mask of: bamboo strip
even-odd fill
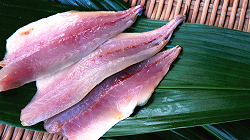
[[[247,32],[250,32],[250,19],[249,17],[248,22]]]
[[[41,132],[35,131],[33,135],[33,136],[32,140],[41,140],[43,136],[43,133]]]
[[[184,13],[185,13],[187,17],[186,16],[186,21],[188,21],[189,17],[188,16],[190,12],[189,13],[190,10],[191,0],[186,0],[185,8],[184,9]]]
[[[149,6],[148,13],[147,14],[147,18],[150,18],[153,12],[154,7],[155,3],[155,0],[151,0]]]
[[[201,14],[202,16],[201,12],[198,12],[196,19],[194,23],[200,24],[199,23],[201,19]],[[199,9],[202,8],[201,6]]]
[[[209,25],[209,20],[211,16],[211,12],[209,12],[208,11],[206,18],[207,18],[205,23],[203,24]],[[209,11],[209,9],[207,10]]]
[[[221,14],[220,16],[219,25],[217,26],[222,27],[223,27],[224,24],[227,11],[229,0],[224,0],[224,1]]]
[[[168,20],[170,16],[170,13],[172,8],[173,2],[175,0],[169,0],[168,2],[167,11],[165,15],[164,20]]]
[[[165,15],[167,10],[167,6],[165,5],[164,4],[163,10],[161,15],[160,20],[164,20]]]
[[[181,8],[182,0],[178,0],[177,3],[177,4],[174,16],[175,18],[178,14],[179,15]]]
[[[0,123],[0,136],[2,136],[2,134],[4,131],[6,125],[2,123]]]
[[[156,14],[158,6],[158,3],[155,3],[155,6],[153,7],[153,11],[150,18],[153,19],[155,19]]]
[[[46,139],[48,140],[52,140],[53,136],[53,134],[49,134],[48,138]]]
[[[191,23],[195,23],[197,17],[198,11],[199,10],[200,0],[196,0],[195,3],[194,11],[193,12],[192,16]]]
[[[226,16],[224,24],[224,28],[228,28],[229,21],[229,17],[227,16]]]
[[[24,139],[27,140],[31,140],[33,136],[34,132],[35,131],[30,130],[28,133],[26,138]]]
[[[5,129],[3,133],[4,134],[2,138],[2,140],[10,140],[14,131],[14,127],[12,126],[8,126],[6,127],[5,128]]]
[[[42,139],[43,140],[47,140],[49,134],[48,133],[44,133]]]
[[[141,0],[140,6],[141,5],[145,5],[146,1],[147,0]]]
[[[36,140],[41,140],[43,136],[43,134],[44,133],[40,132],[39,133]]]
[[[212,11],[210,19],[209,25],[213,26],[215,22],[216,17],[216,13],[219,5],[219,0],[215,0],[214,2]]]
[[[38,133],[40,132],[36,131],[35,131],[33,135],[32,140],[36,140],[38,136]]]
[[[244,0],[242,4],[242,9],[241,10],[239,22],[238,26],[238,30],[242,30],[243,28],[243,26],[245,18],[246,11],[248,3],[249,0]]]
[[[146,4],[143,6],[145,6],[144,10],[145,9],[144,14],[148,19],[147,15],[149,7],[150,4],[147,4],[151,2],[150,1],[146,1]]]
[[[188,12],[190,8],[191,0],[186,0],[185,6],[184,9],[184,13],[188,14]]]
[[[167,20],[172,20],[174,16],[174,12],[175,14],[174,10],[175,12],[176,8],[173,4],[172,11],[170,13],[169,19]]]
[[[19,128],[14,128],[14,132],[13,132],[11,140],[14,140],[17,134]]]
[[[25,129],[22,140],[25,140],[26,136],[27,137],[29,130],[27,129]]]
[[[236,14],[238,6],[239,0],[234,0],[234,1],[231,13],[229,23],[228,28],[232,29],[234,24]]]
[[[58,136],[59,135],[54,134],[52,140],[57,140]]]
[[[161,12],[163,9],[164,1],[166,0],[160,0],[157,11],[155,19],[158,20],[160,19]]]
[[[23,134],[24,130],[25,129],[19,128],[15,138],[14,140],[20,140]]]
[[[19,140],[21,138],[22,134],[21,132],[20,134],[21,130],[20,132],[21,128],[15,127],[12,137],[12,140]]]
[[[137,0],[132,0],[131,5],[133,8],[136,4]]]
[[[185,14],[184,11],[186,6],[184,2],[186,0],[182,0],[182,2],[180,6],[180,10],[179,15],[184,15]]]
[[[205,3],[203,9],[201,18],[200,23],[200,24],[204,24],[206,19],[206,16],[207,14],[210,1],[211,0],[205,0]]]

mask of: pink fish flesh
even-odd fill
[[[129,66],[136,63],[151,57],[162,49],[166,44],[170,38],[173,31],[184,19],[183,17],[179,16],[164,26],[160,28],[153,31],[142,33],[123,33],[116,36],[112,38],[99,47],[89,55],[85,57],[73,66],[59,72],[55,74],[42,79],[37,80],[37,85],[38,89],[37,94],[29,104],[22,110],[21,115],[21,119],[22,125],[28,126],[35,124],[39,122],[47,119],[63,111],[77,103],[81,100],[98,84],[103,80],[109,76],[124,69]]]
[[[130,116],[137,105],[144,105],[150,97],[158,84],[164,76],[168,71],[171,64],[177,57],[181,50],[181,47],[177,46],[160,53],[159,53],[151,58],[130,67],[110,77],[105,80],[99,85],[94,88],[84,99],[72,107],[61,113],[53,117],[48,119],[45,123],[44,127],[49,133],[53,133],[64,136],[71,140],[94,140],[98,139],[103,135],[113,126],[120,121]]]
[[[125,11],[117,12],[80,12],[74,11],[57,14],[37,21],[29,24],[16,31],[7,41],[7,53],[3,61],[0,62],[0,66],[4,66],[0,71],[0,91],[4,91],[9,89],[16,88],[42,77],[55,72],[77,62],[82,58],[97,48],[97,47],[108,39],[116,35],[131,26],[138,14],[143,10],[142,6],[136,6]]]

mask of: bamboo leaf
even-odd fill
[[[219,139],[230,139],[235,140],[239,139],[244,140],[250,139],[250,120],[246,120],[244,121],[240,121],[228,123],[225,123],[213,125],[204,125],[203,128],[215,136]]]
[[[166,48],[181,44],[183,50],[181,54],[171,67],[170,71],[157,88],[153,95],[145,106],[136,108],[131,117],[119,123],[108,132],[105,136],[112,136],[138,134],[167,130],[172,128],[176,128],[218,123],[246,119],[250,118],[250,114],[249,110],[250,104],[250,81],[250,34],[244,32],[221,28],[195,24],[183,23],[175,32]],[[1,11],[0,14],[1,19],[0,22],[1,27],[0,32],[0,58],[4,58],[5,48],[5,40],[17,29],[31,22],[39,19],[59,12],[71,10],[88,10],[86,8],[60,4],[46,1],[39,1],[27,0],[23,1],[15,0],[12,1],[4,0],[0,2]],[[0,93],[0,122],[15,126],[22,127],[19,120],[21,109],[27,105],[36,91],[35,83],[33,82],[17,89],[15,89]],[[167,23],[166,21],[151,20],[143,18],[138,18],[137,22],[125,32],[142,32],[151,30],[158,28]],[[105,10],[111,7],[116,8],[116,3],[110,4],[110,1],[86,0],[77,3],[90,3],[94,10]],[[30,129],[44,131],[42,122],[38,125],[30,127],[23,127]],[[76,3],[76,1],[67,0],[69,4]],[[120,10],[119,8],[113,10]]]
[[[193,140],[198,139],[207,140],[216,139],[217,137],[213,135],[211,135],[211,133],[205,129],[201,127],[191,127],[191,128],[173,129],[165,131],[151,133],[143,134],[131,135],[123,136],[109,137],[105,137],[99,140],[131,140],[137,139],[150,140],[154,139],[161,140]]]
[[[158,132],[143,134],[132,135],[124,136],[110,137],[102,138],[102,140],[123,140],[140,139],[153,140],[151,139],[163,140],[167,139],[168,140],[194,140],[196,139],[209,140],[213,139],[214,140],[218,139],[223,140],[230,140],[228,139],[236,140],[240,139],[241,140],[246,140],[250,139],[250,120],[246,120],[242,121],[238,121],[234,122],[217,124],[213,125],[208,125],[193,127],[177,129],[174,129]]]
[[[51,0],[51,1],[60,3],[65,4],[77,6],[91,9],[100,10],[116,11],[120,11],[128,9],[130,7],[127,3],[122,0]]]

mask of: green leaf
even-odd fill
[[[130,135],[126,136],[108,137],[102,138],[102,140],[129,140],[134,139],[153,140],[151,139],[163,140],[167,139],[168,140],[194,140],[198,139],[207,140],[214,140],[218,139],[223,140],[230,140],[228,139],[235,140],[239,139],[242,140],[246,140],[250,139],[250,120],[245,120],[243,121],[238,121],[234,122],[217,124],[213,125],[208,125],[193,127],[177,129],[174,129],[158,132],[144,134]]]
[[[173,64],[169,72],[159,85],[146,105],[142,107],[137,107],[132,115],[112,128],[105,136],[115,136],[137,134],[160,131],[176,128],[195,126],[240,120],[249,119],[250,114],[249,110],[250,106],[250,81],[250,34],[245,32],[197,24],[184,23],[175,31],[169,43],[165,49],[177,45],[181,45],[183,50],[179,57]],[[77,7],[44,1],[35,0],[11,0],[13,1],[5,0],[0,2],[0,6],[1,10],[0,15],[1,18],[0,23],[1,27],[0,32],[0,57],[3,58],[5,51],[5,40],[17,29],[31,22],[39,19],[59,12],[71,10],[88,10],[82,7]],[[19,120],[21,109],[27,105],[36,91],[35,83],[33,82],[17,89],[15,89],[0,93],[0,122],[15,126],[22,127]],[[151,20],[143,18],[138,18],[137,22],[125,32],[142,32],[152,30],[158,28],[167,23],[166,21]],[[96,10],[104,10],[111,7],[116,8],[114,3],[110,4],[104,3],[110,1],[86,0],[77,3],[93,3],[92,8]],[[25,128],[36,130],[43,131],[42,123],[35,126]],[[68,0],[69,4],[76,1],[70,1]]]
[[[60,3],[65,4],[77,6],[91,9],[100,10],[98,11],[102,10],[115,11],[120,11],[125,10],[131,7],[128,4],[122,0],[51,0],[51,1]]]
[[[250,138],[250,120],[246,120],[244,121],[240,121],[228,123],[225,123],[213,125],[204,125],[203,128],[215,136],[219,139],[223,140],[230,139],[235,140],[239,139],[242,140],[249,140]]]
[[[160,140],[166,140],[164,139],[171,140],[194,140],[198,139],[207,140],[215,140],[217,137],[213,135],[208,131],[201,127],[193,127],[189,128],[175,129],[164,131],[151,133],[143,134],[131,135],[123,136],[109,137],[105,137],[100,140],[135,140],[139,139],[146,140],[151,140],[155,139]]]

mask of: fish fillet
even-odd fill
[[[136,6],[125,11],[115,12],[80,12],[74,11],[57,14],[37,21],[29,24],[16,31],[7,41],[7,52],[4,59],[0,64],[3,67],[0,71],[0,91],[4,91],[9,89],[16,88],[42,77],[55,72],[75,63],[88,54],[97,48],[97,47],[108,39],[116,35],[132,25],[138,14],[143,10],[142,6]]]
[[[156,87],[164,76],[168,71],[171,64],[177,57],[181,50],[181,47],[177,46],[160,53],[159,53],[151,58],[130,67],[110,77],[105,80],[100,84],[93,89],[84,99],[72,107],[61,113],[53,117],[48,119],[45,123],[44,127],[49,133],[53,133],[67,137],[70,140],[97,140],[103,135],[113,126],[120,121],[130,116],[137,105],[144,105],[150,97]]]
[[[78,102],[82,99],[98,84],[103,80],[109,76],[124,69],[129,66],[136,63],[151,57],[161,50],[166,44],[170,38],[174,29],[185,19],[179,16],[164,26],[158,29],[151,31],[143,33],[123,33],[116,36],[110,39],[102,45],[97,48],[97,49],[74,65],[53,75],[37,80],[37,85],[38,89],[37,94],[33,99],[21,112],[21,119],[22,125],[29,126],[49,118],[63,111],[72,106]]]

